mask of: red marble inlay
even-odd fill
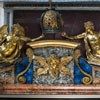
[[[85,95],[93,94],[97,94],[95,95],[99,94],[100,96],[100,86],[99,84],[89,85],[90,86],[82,85],[72,85],[74,84],[66,85],[35,85],[27,84],[29,85],[23,84],[15,84],[17,85],[11,84],[7,84],[9,85],[5,85],[0,91],[0,94],[87,94]]]

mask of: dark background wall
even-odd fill
[[[64,30],[67,34],[71,36],[71,35],[75,35],[80,34],[83,32],[84,32],[84,22],[88,21],[92,21],[93,22],[95,26],[95,30],[98,31],[100,31],[100,12],[98,11],[61,11],[61,10],[58,12],[62,15],[64,22]],[[25,32],[26,36],[33,38],[37,37],[37,36],[41,35],[40,19],[41,15],[43,12],[42,10],[38,11],[32,10],[15,10],[14,13],[14,18],[13,23],[18,23],[22,25],[25,28]],[[63,39],[63,40],[66,38],[62,38],[60,34],[61,33],[56,33],[58,34],[46,34],[44,39],[58,39],[56,40]],[[80,46],[81,52],[82,50],[82,55],[85,56],[85,49],[83,49],[84,47],[84,42],[82,38],[81,40],[77,40],[75,41],[80,42],[83,44]]]
[[[100,29],[100,12],[98,11],[59,11],[63,18],[64,22],[64,30],[70,35],[74,35],[82,33],[84,30],[84,28],[83,23],[90,20],[91,22],[92,20],[95,25],[95,30],[99,31]],[[43,11],[26,10],[15,10],[14,13],[14,23],[19,23],[24,26],[25,30],[27,36],[34,37],[38,36],[41,32],[40,23],[40,18]]]

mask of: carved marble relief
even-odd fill
[[[46,40],[34,41],[43,37],[44,36],[43,33],[40,37],[33,39],[28,38],[23,35],[19,36],[19,35],[23,33],[18,34],[16,33],[20,28],[17,29],[15,26],[15,30],[13,34],[11,35],[7,34],[3,37],[2,33],[1,35],[0,53],[0,89],[5,90],[3,89],[8,89],[10,85],[14,86],[13,89],[15,88],[15,92],[16,90],[16,85],[20,85],[19,86],[24,85],[28,86],[28,88],[32,87],[33,90],[29,89],[34,92],[31,93],[35,93],[34,88],[35,88],[39,86],[44,88],[40,90],[42,91],[45,87],[42,87],[47,85],[47,87],[50,86],[54,88],[55,87],[57,87],[55,85],[64,87],[63,90],[65,87],[66,86],[74,86],[74,87],[78,85],[79,87],[83,86],[82,90],[83,89],[84,91],[84,86],[90,86],[99,85],[100,83],[100,72],[99,63],[88,61],[87,58],[83,58],[81,55],[81,51],[78,49],[77,48],[80,44],[80,43],[62,40]],[[23,50],[25,54],[22,57],[22,50]],[[5,93],[5,91],[1,91],[0,93]],[[3,41],[2,42],[2,37],[5,40]],[[63,33],[63,34],[66,38],[65,33]],[[38,89],[36,91],[39,92],[38,90],[40,88],[36,88]],[[17,27],[22,27],[18,25]],[[14,49],[10,47],[15,47]],[[3,28],[6,30],[7,33],[7,29]],[[12,55],[13,53],[14,55],[14,56]],[[22,88],[24,87],[19,87]],[[27,44],[26,42],[27,40]],[[25,42],[25,46],[24,44]]]
[[[33,65],[34,70],[33,74],[34,72],[33,78],[34,76],[33,80],[33,83],[36,84],[72,84],[73,82],[73,71],[74,67],[73,58],[73,50],[60,47],[46,47],[48,48],[44,48],[36,49],[35,48],[34,53],[37,57],[34,61]]]

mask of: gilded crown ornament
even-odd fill
[[[60,13],[51,7],[51,0],[49,0],[50,2],[50,9],[47,9],[46,11],[42,13],[41,18],[41,22],[40,22],[43,34],[44,33],[56,33],[64,31],[63,30],[63,28],[64,22]]]

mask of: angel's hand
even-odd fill
[[[62,36],[67,38],[68,37],[66,33],[64,32],[62,32],[61,35]]]
[[[39,37],[42,38],[46,36],[42,33],[43,34]]]

